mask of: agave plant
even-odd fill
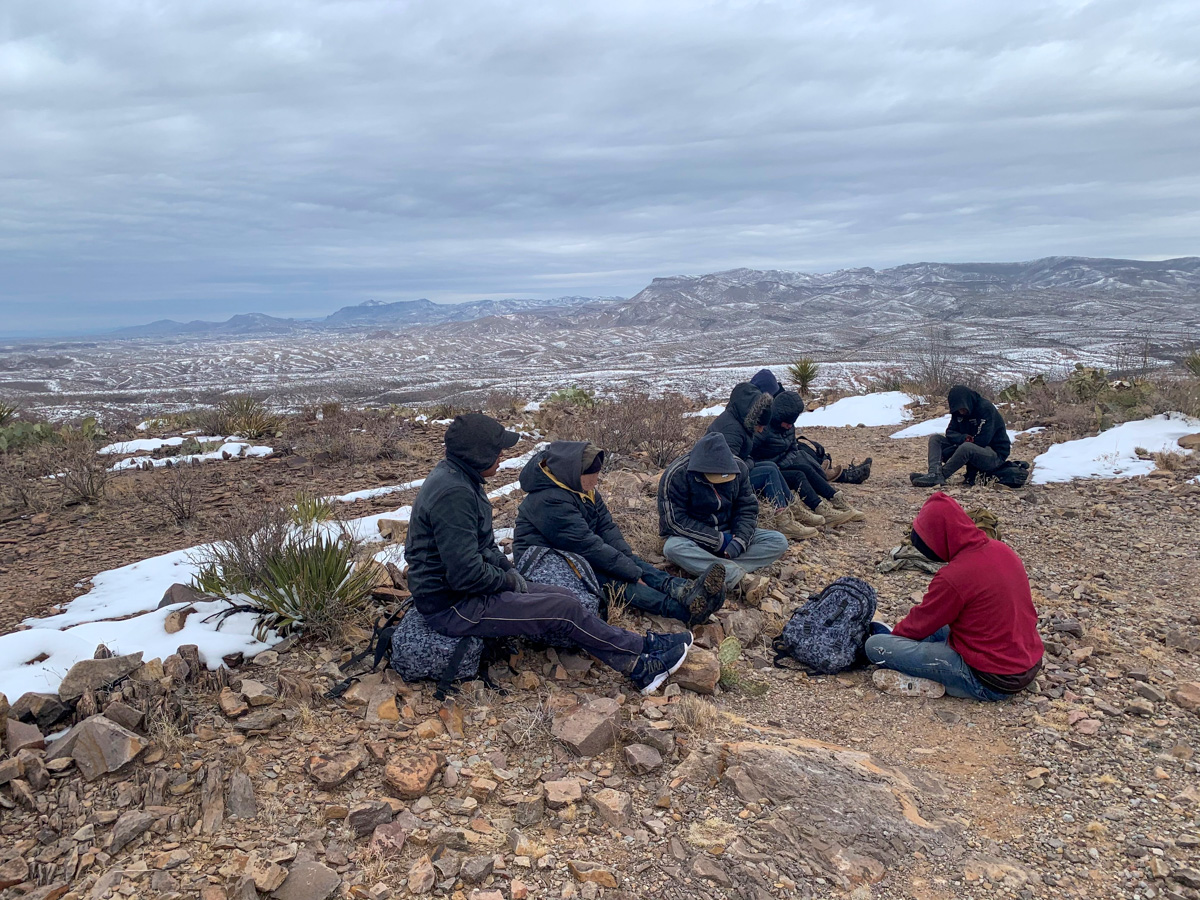
[[[803,397],[807,396],[819,372],[819,364],[811,358],[804,357],[797,360],[788,367],[787,371],[790,379],[799,394]]]

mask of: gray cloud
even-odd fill
[[[1200,178],[1193,160],[1200,138],[1200,8],[1188,2],[780,2],[394,2],[383,0],[212,0],[187,5],[159,0],[9,0],[0,17],[0,331],[105,327],[163,317],[216,318],[247,310],[311,315],[365,299],[632,293],[656,275],[754,265],[812,270],[930,260],[1008,260],[1060,253],[1159,257],[1200,252]]]

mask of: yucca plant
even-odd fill
[[[1194,350],[1184,358],[1183,363],[1186,370],[1194,377],[1200,378],[1200,350]],[[3,419],[0,419],[1,424]]]
[[[228,599],[232,605],[221,614],[225,616],[238,612],[252,612],[259,615],[255,633],[261,638],[269,628],[283,634],[299,630],[319,636],[330,636],[344,626],[366,607],[375,584],[376,575],[369,566],[355,566],[355,549],[349,541],[317,531],[291,536],[263,560],[260,570],[251,575],[223,565],[220,548],[216,548],[213,560],[201,568],[193,582],[199,591]]]
[[[789,366],[787,370],[790,380],[802,397],[807,396],[819,372],[819,364],[809,357],[802,357]]]
[[[293,522],[302,527],[310,526],[319,523],[328,521],[334,517],[334,503],[330,498],[303,491],[296,494],[295,503],[291,511],[291,517]]]
[[[241,396],[228,399],[221,404],[218,411],[221,422],[224,426],[223,431],[228,435],[236,435],[251,439],[259,439],[275,435],[280,425],[280,418],[269,411],[263,401],[249,396]]]
[[[7,424],[10,420],[14,418],[18,410],[16,406],[0,402],[0,426]]]

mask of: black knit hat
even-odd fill
[[[467,413],[455,417],[445,434],[446,455],[456,457],[481,473],[491,467],[503,450],[513,447],[521,438],[518,434],[507,430],[496,420],[482,413]]]

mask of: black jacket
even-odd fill
[[[520,475],[520,486],[526,493],[517,513],[513,547],[514,559],[519,560],[527,549],[537,546],[569,551],[583,556],[598,574],[626,582],[637,582],[643,574],[634,560],[633,551],[624,539],[598,491],[588,495],[583,492],[581,483],[582,455],[587,442],[556,441],[526,464]]]
[[[796,466],[802,449],[798,442],[795,427],[795,423],[804,410],[803,399],[794,392],[783,391],[772,400],[770,421],[761,433],[755,434],[752,449],[752,458],[757,461],[773,461],[782,469]]]
[[[492,508],[483,488],[484,482],[478,471],[457,457],[449,455],[431,471],[414,502],[405,544],[405,556],[408,566],[408,584],[417,610],[426,615],[445,610],[468,597],[489,595],[505,590],[505,573],[512,565],[496,545],[493,527]]]
[[[743,460],[750,460],[752,451],[755,429],[772,402],[772,398],[747,381],[735,386],[726,408],[707,430],[710,433],[721,433],[725,438],[733,454]]]
[[[977,392],[959,384],[950,390],[948,397],[949,406],[952,414],[945,436],[954,444],[962,444],[969,436],[978,446],[991,448],[1002,462],[1007,460],[1011,450],[1011,441],[1007,433],[1006,425],[1000,413],[992,403]],[[960,417],[957,412],[961,407],[968,410],[966,417]]]
[[[757,527],[759,506],[749,479],[749,466],[739,459],[733,461],[738,467],[738,478],[723,484],[712,484],[701,472],[688,470],[696,451],[695,447],[692,452],[672,462],[664,472],[660,480],[657,499],[660,524],[660,535],[667,537],[677,536],[689,539],[710,552],[717,553],[722,549],[723,533],[729,533],[740,543],[743,550],[748,547]]]

